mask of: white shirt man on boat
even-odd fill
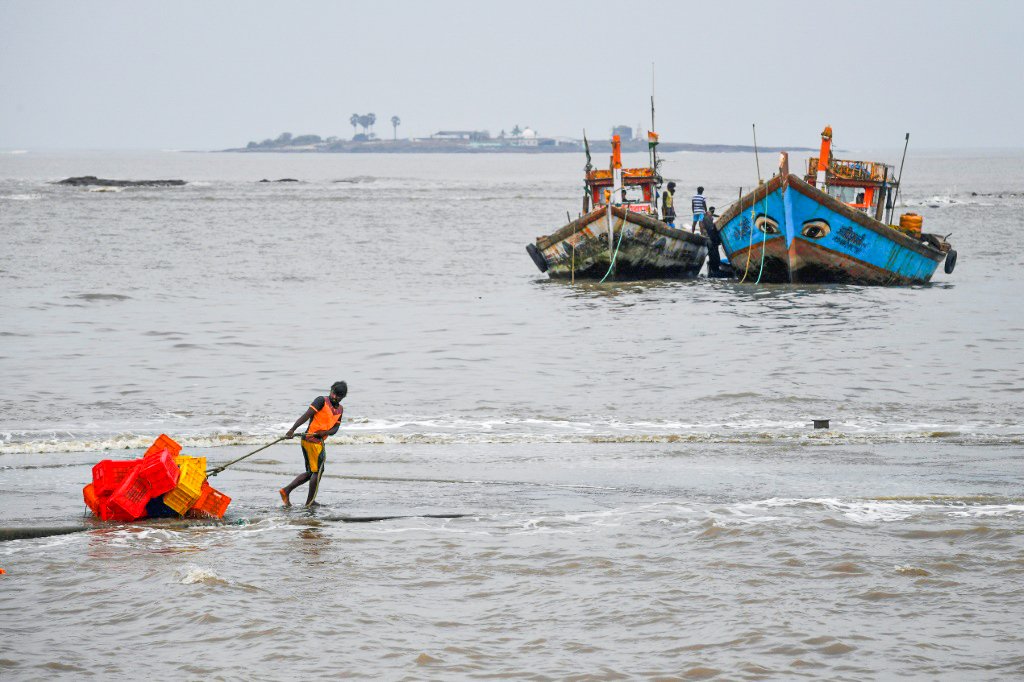
[[[707,201],[703,194],[705,188],[701,186],[697,188],[697,193],[691,200],[693,216],[693,220],[691,228],[692,233],[696,232],[697,226],[703,219],[707,211]]]

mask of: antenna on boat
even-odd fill
[[[583,209],[583,213],[589,212],[590,208],[590,198],[589,175],[593,168],[590,150],[585,130],[583,128],[583,140],[586,159],[584,188]]]
[[[658,175],[656,148],[657,142],[657,135],[655,125],[655,106],[654,102],[655,86],[655,63],[652,61],[652,82],[650,104],[651,102],[651,126],[648,137],[649,146],[651,158],[651,167],[654,174]],[[657,202],[657,197],[654,201]]]
[[[758,184],[762,184],[761,175],[759,164],[759,157],[757,141],[756,134],[756,123],[752,124],[755,156],[755,159],[757,168]]]
[[[905,145],[898,175],[896,185],[895,194],[892,206],[890,209],[888,221],[891,225],[892,215],[900,193],[902,173],[909,143],[909,131],[905,135]]]
[[[585,171],[589,172],[593,169],[591,155],[589,145],[586,134],[585,129],[583,129],[583,139],[584,147],[586,158],[586,162]]]

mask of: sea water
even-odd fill
[[[0,521],[4,527],[87,525],[88,532],[1,544],[0,671],[15,678],[135,675],[144,665],[165,675],[256,679],[341,674],[392,679],[513,678],[850,679],[1016,679],[1024,674],[1024,489],[1021,482],[1024,400],[1024,261],[1017,236],[1024,199],[1024,153],[956,152],[910,154],[898,211],[916,211],[960,252],[955,272],[918,287],[761,286],[718,280],[608,284],[553,282],[537,271],[523,246],[579,214],[582,160],[573,155],[318,155],[162,153],[0,153]],[[98,459],[135,457],[162,431],[216,465],[275,439],[338,378],[350,383],[342,429],[330,442],[318,510],[282,509],[276,491],[303,468],[297,442],[277,444],[212,480],[234,499],[223,524],[98,524],[84,517],[81,491]],[[667,154],[662,171],[686,196],[700,183],[719,210],[758,181],[751,154]],[[116,189],[57,186],[52,181],[83,174],[122,179],[185,179],[185,187]],[[409,516],[375,523],[344,523],[346,516]],[[814,431],[811,419],[831,419],[831,430]],[[892,162],[898,151],[859,154]]]

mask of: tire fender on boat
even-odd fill
[[[947,254],[945,260],[944,266],[944,270],[946,274],[951,274],[954,270],[957,260],[957,254],[956,250],[950,250]]]
[[[543,255],[535,244],[528,244],[525,249],[535,264],[542,273],[546,272],[549,269],[547,263]]]

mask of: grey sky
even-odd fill
[[[824,123],[832,124],[840,147],[897,147],[909,130],[917,147],[1024,146],[1018,111],[1024,103],[1024,50],[1019,34],[1024,18],[1024,2],[729,2],[400,2],[196,2],[0,0],[0,148],[223,148],[287,132],[351,137],[350,114],[376,112],[378,134],[390,134],[390,116],[401,116],[400,136],[423,136],[440,129],[510,130],[516,123],[555,136],[606,136],[612,124],[647,125],[651,62],[656,64],[657,127],[664,141],[749,143],[751,122],[757,122],[760,143],[814,146]]]

